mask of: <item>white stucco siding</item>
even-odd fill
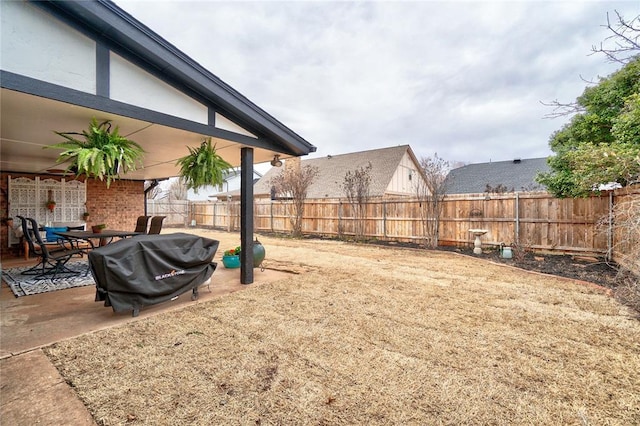
[[[193,121],[203,124],[208,124],[208,110],[206,106],[198,102],[176,89],[131,63],[120,56],[112,52],[110,56],[110,98],[118,101]]]
[[[69,26],[34,6],[22,1],[0,1],[0,33],[1,41],[0,66],[2,70],[85,92],[96,94],[96,43]]]
[[[388,194],[415,195],[415,185],[420,176],[417,171],[417,166],[408,153],[405,153],[388,186],[386,192]]]
[[[220,114],[216,112],[215,117],[215,127],[221,129],[248,136],[256,138],[256,136]]]

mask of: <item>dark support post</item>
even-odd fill
[[[241,212],[241,249],[240,262],[241,264],[240,277],[241,284],[249,284],[253,283],[253,234],[254,228],[253,205],[254,201],[253,192],[253,148],[241,148],[241,204],[240,208]]]
[[[148,192],[149,192],[159,185],[158,179],[154,179],[149,186],[149,187],[144,190],[144,215],[148,215],[148,205],[147,200],[148,200],[147,196]]]

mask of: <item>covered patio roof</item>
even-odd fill
[[[1,2],[0,25],[0,169],[5,173],[59,174],[67,167],[56,162],[60,150],[42,148],[64,140],[53,132],[82,132],[93,118],[99,121],[109,120],[120,129],[120,133],[140,144],[146,152],[142,168],[121,177],[133,180],[156,180],[179,175],[176,160],[189,153],[187,147],[197,147],[204,138],[211,137],[222,157],[233,166],[241,165],[241,240],[242,250],[241,283],[253,282],[253,261],[251,249],[253,238],[253,164],[269,161],[278,153],[283,158],[306,155],[315,151],[315,147],[109,0],[87,1],[39,1]]]
[[[123,177],[136,180],[159,179],[178,175],[176,160],[188,153],[187,146],[197,146],[204,137],[211,137],[221,155],[234,166],[241,165],[241,148],[252,148],[254,163],[270,161],[276,153],[284,157],[305,155],[315,151],[315,147],[110,1],[101,0],[88,2],[29,2],[25,4],[31,14],[53,17],[95,43],[95,93],[40,77],[36,74],[12,68],[10,51],[17,48],[3,31],[0,105],[1,119],[0,167],[4,171],[42,174],[59,172],[65,166],[55,163],[60,150],[42,148],[63,141],[54,131],[68,132],[85,130],[93,116],[100,121],[109,119],[120,128],[120,133],[139,143],[145,150],[144,167]],[[154,108],[147,100],[151,95],[141,87],[139,92],[118,97],[114,68],[121,59],[141,74],[138,81],[156,80],[203,110],[197,118],[185,113],[181,115]],[[8,3],[3,2],[3,26],[8,26],[11,13],[4,13]],[[133,97],[141,98],[142,102],[127,102]]]

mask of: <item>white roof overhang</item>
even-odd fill
[[[221,115],[245,131],[237,132],[215,126],[215,117],[207,124],[120,102],[100,93],[96,95],[75,90],[4,70],[0,71],[0,109],[1,115],[0,138],[0,168],[4,171],[31,173],[46,173],[51,170],[64,169],[56,160],[61,150],[42,148],[64,140],[53,132],[79,132],[86,129],[91,119],[110,120],[119,127],[120,133],[139,143],[145,151],[144,167],[123,177],[129,179],[159,179],[178,175],[176,160],[188,153],[187,146],[196,147],[204,137],[211,137],[222,157],[234,166],[240,165],[241,147],[254,148],[254,164],[269,161],[277,152],[282,158],[304,155],[315,151],[315,147],[260,108],[110,1],[100,0],[91,2],[35,2],[31,3],[97,41],[99,47],[119,55],[206,106],[210,117]]]

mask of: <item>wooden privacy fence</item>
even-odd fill
[[[622,238],[614,232],[608,218],[615,204],[621,200],[640,196],[640,186],[634,189],[581,199],[559,199],[544,193],[470,194],[446,196],[439,224],[439,245],[465,246],[473,244],[473,236],[468,229],[484,229],[488,231],[481,239],[484,246],[496,246],[516,243],[536,250],[604,255],[616,248],[616,241]],[[366,239],[421,243],[425,240],[421,202],[416,199],[398,199],[394,200],[371,200],[366,203],[362,229]],[[356,225],[351,205],[343,200],[306,200],[303,222],[303,233],[322,236],[355,236]],[[194,220],[196,225],[235,231],[240,230],[239,202],[192,202],[186,224]],[[287,233],[291,231],[290,215],[291,202],[256,199],[254,206],[254,226],[256,231]]]
[[[166,216],[163,222],[163,226],[188,226],[191,222],[191,216],[192,203],[186,200],[176,200],[169,202],[163,200],[159,201],[151,200],[147,200],[147,214],[153,216]]]

